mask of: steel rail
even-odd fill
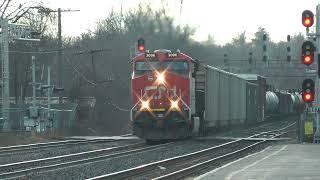
[[[207,168],[211,166],[219,166],[220,162],[224,162],[243,156],[243,154],[247,154],[251,150],[257,149],[270,141],[268,140],[262,140],[246,147],[237,150],[217,157],[213,158],[197,164],[188,167],[168,174],[155,178],[152,179],[155,180],[174,179],[179,179],[188,177],[189,176]],[[288,132],[283,132],[271,138],[272,139],[280,136],[287,133]]]
[[[4,153],[11,153],[20,151],[33,150],[43,148],[47,148],[63,146],[74,145],[86,144],[95,143],[112,142],[118,140],[112,139],[98,139],[86,140],[83,139],[79,140],[71,140],[59,141],[43,143],[28,144],[24,145],[10,146],[0,147],[0,155]],[[128,134],[124,135],[122,136],[125,137],[129,136],[129,134]]]
[[[266,134],[278,132],[288,128],[294,125],[296,123],[293,123],[289,125],[280,129],[263,132],[250,136],[247,138],[240,139],[229,142],[219,145],[198,151],[183,155],[174,157],[159,161],[146,164],[125,170],[112,173],[95,177],[91,178],[88,179],[90,180],[103,179],[123,179],[135,177],[151,171],[155,169],[160,166],[165,166],[163,167],[169,166],[173,164],[175,165],[178,163],[184,162],[189,160],[190,161],[214,152],[221,149],[225,149],[227,147],[234,145],[236,145],[242,142],[248,142],[249,138],[253,138]],[[259,141],[249,146],[235,151],[222,156],[223,157],[227,157],[231,155],[233,153],[239,152],[249,148],[254,147],[261,143],[262,142],[266,142],[269,140],[250,140],[253,141]],[[273,136],[276,137],[283,135],[285,133],[279,133],[275,135]]]
[[[144,147],[146,143],[139,143],[117,147],[97,150],[67,155],[48,158],[34,160],[15,163],[0,165],[0,171],[2,171],[0,175],[0,179],[13,178],[17,178],[25,176],[34,172],[46,171],[59,169],[80,164],[91,163],[99,160],[111,158],[118,157],[130,154],[135,153],[157,149],[163,148],[173,142],[163,144]],[[127,149],[132,149],[128,151]],[[120,152],[115,152],[119,150]],[[125,151],[121,151],[122,150],[127,150]]]

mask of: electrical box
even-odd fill
[[[48,119],[51,120],[53,120],[55,115],[55,112],[54,111],[50,111],[48,115]]]
[[[38,118],[39,116],[39,108],[36,106],[33,106],[29,107],[29,112],[30,114],[29,113],[30,118]]]

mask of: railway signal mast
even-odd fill
[[[319,106],[320,98],[319,94],[320,86],[320,79],[319,81],[320,75],[320,32],[320,5],[317,5],[316,10],[316,32],[314,33],[309,32],[309,28],[313,26],[315,20],[314,19],[314,15],[312,11],[308,10],[303,11],[302,16],[302,23],[306,28],[306,32],[307,36],[311,39],[316,39],[316,46],[310,41],[305,41],[302,46],[302,51],[301,57],[302,63],[308,66],[312,64],[314,60],[315,54],[314,56],[316,49],[317,51],[317,56],[315,57],[318,57],[317,61],[318,71],[317,75],[315,78],[315,82],[311,79],[306,79],[303,81],[302,88],[303,94],[302,94],[304,102],[308,103],[308,106],[315,106],[315,107]],[[314,134],[314,142],[319,142],[320,140],[319,114],[319,112],[316,112],[315,115],[316,128],[316,132]],[[311,103],[314,102],[313,104]]]

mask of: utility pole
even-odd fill
[[[8,24],[8,20],[6,19],[2,19],[1,24],[1,30],[2,28],[1,37],[1,52],[2,72],[2,115],[4,123],[3,125],[3,129],[8,130],[12,129],[11,128],[11,123],[9,110],[10,106],[10,84],[9,61],[9,39]]]
[[[36,127],[39,125],[37,121],[38,119],[38,114],[39,110],[37,106],[36,99],[36,71],[35,60],[35,56],[32,56],[32,105],[29,110],[30,112],[30,116],[33,120],[34,121],[34,125],[35,131],[39,131],[36,129],[41,127]]]
[[[36,88],[35,73],[35,56],[32,56],[32,93],[33,91],[32,96],[33,94],[32,99],[32,104],[34,108],[36,105]]]
[[[58,8],[58,69],[59,67],[58,74],[58,85],[61,89],[63,85],[62,79],[63,77],[62,72],[63,74],[62,65],[62,39],[61,28],[62,30],[61,23],[61,10],[62,9]],[[59,92],[59,104],[62,104],[62,92]]]
[[[58,66],[57,70],[58,76],[58,84],[59,88],[62,88],[63,84],[63,71],[62,54],[62,34],[61,17],[61,12],[72,12],[81,11],[79,10],[73,10],[69,9],[63,10],[60,8],[56,9],[58,10],[45,9],[47,10],[40,10],[43,12],[53,12],[53,13],[57,12],[58,14],[58,35],[57,33],[58,39],[58,58],[57,56]],[[59,104],[62,104],[62,92],[59,92]]]
[[[110,49],[93,49],[95,50],[81,51],[77,53],[74,53],[74,55],[89,54],[91,55],[92,72],[92,73],[94,84],[96,84],[97,83],[96,72],[95,64],[94,59],[94,54],[97,53],[106,51],[108,52],[112,50]]]
[[[47,116],[48,122],[51,122],[51,129],[53,129],[53,117],[51,113],[51,90],[52,92],[51,85],[51,68],[52,67],[48,66],[48,70],[47,85],[48,86],[47,93],[48,102],[47,106],[48,108],[48,112]]]
[[[90,51],[91,57],[92,68],[93,74],[93,78],[95,85],[97,83],[96,74],[96,72],[94,60],[94,53],[100,52],[104,50],[92,50]]]

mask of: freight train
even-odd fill
[[[131,85],[132,107],[130,115],[134,135],[147,140],[174,139],[179,139],[188,137],[199,133],[204,134],[208,129],[226,127],[237,125],[254,123],[258,121],[262,121],[271,114],[279,114],[298,113],[303,107],[301,96],[300,94],[292,94],[281,92],[273,92],[267,91],[266,79],[261,76],[253,74],[235,74],[201,63],[187,55],[178,51],[174,52],[161,49],[153,52],[147,51],[141,53],[132,59],[132,72]]]

